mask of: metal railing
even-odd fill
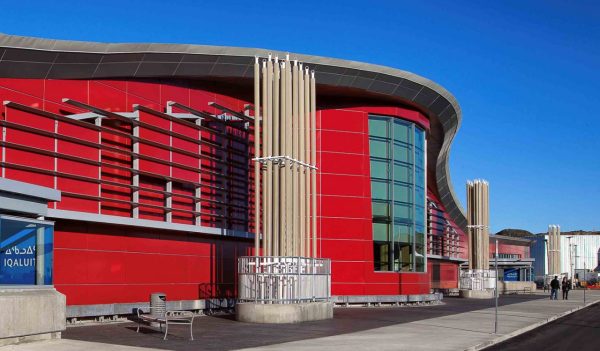
[[[492,270],[482,270],[478,269],[474,270],[462,270],[460,273],[460,289],[477,290],[481,290],[496,289],[496,272]]]
[[[238,277],[239,281],[238,292],[238,302],[284,303],[294,303],[318,301],[328,301],[331,297],[331,263],[329,259],[317,258],[269,256],[246,256],[238,258]]]

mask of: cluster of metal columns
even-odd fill
[[[316,212],[316,131],[316,101],[314,73],[297,61],[290,61],[289,56],[282,60],[269,56],[267,60],[256,58],[254,69],[254,91],[255,117],[254,124],[255,168],[255,226],[257,234],[262,232],[262,256],[292,256],[317,257]],[[255,254],[260,255],[259,234],[255,236]],[[261,206],[259,195],[262,194],[262,227],[260,222]]]
[[[467,181],[467,213],[469,248],[469,269],[489,269],[489,183],[484,180]]]
[[[548,243],[547,247],[548,253],[547,252],[548,260],[548,275],[556,275],[561,273],[561,261],[560,256],[561,252],[560,237],[560,225],[549,225],[548,230]]]

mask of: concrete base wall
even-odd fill
[[[0,289],[0,345],[5,345],[27,341],[42,340],[60,338],[60,332],[66,329],[66,318],[65,314],[66,304],[66,297],[52,288],[31,288],[29,289]]]
[[[290,304],[271,304],[249,303],[238,303],[236,306],[236,319],[241,322],[260,323],[273,323],[278,324],[291,323],[295,323],[318,320],[329,319],[333,318],[333,303],[329,302],[314,302],[310,303]]]
[[[410,304],[433,303],[439,303],[443,298],[443,294],[439,293],[434,293],[430,294],[410,295],[350,295],[346,296],[340,295],[332,297],[331,301],[338,305],[360,304],[369,306],[373,305],[390,304]]]
[[[536,291],[536,286],[535,282],[527,281],[498,281],[498,289],[500,294],[521,293],[530,293]]]
[[[461,289],[459,293],[459,296],[463,298],[480,299],[489,299],[494,298],[494,290],[490,289],[486,290],[471,290]]]
[[[85,305],[73,305],[67,306],[66,318],[79,318],[105,316],[124,315],[135,314],[135,311],[138,307],[145,311],[149,306],[149,302],[136,302],[132,303],[119,303],[107,304]],[[219,299],[193,300],[179,300],[169,301],[167,295],[167,309],[172,310],[187,310],[226,309],[232,309],[235,305],[235,299],[229,299],[225,298]]]

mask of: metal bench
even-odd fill
[[[162,333],[162,325],[165,324],[165,332],[163,340],[167,340],[168,327],[175,324],[184,325],[189,325],[190,331],[190,340],[193,340],[193,323],[195,315],[189,311],[182,311],[178,310],[166,311],[162,308],[154,308],[150,307],[149,309],[150,313],[146,313],[140,308],[137,309],[137,318],[138,324],[136,332],[139,332],[141,323],[147,323],[150,325],[157,322]]]

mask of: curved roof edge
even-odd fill
[[[0,77],[63,79],[138,78],[167,77],[178,78],[213,77],[252,78],[254,57],[272,55],[284,56],[287,52],[248,48],[178,44],[126,43],[120,44],[44,39],[0,34]],[[450,180],[449,163],[450,145],[460,125],[461,109],[454,96],[437,83],[409,72],[380,65],[324,57],[290,53],[290,57],[303,62],[315,70],[316,79],[319,85],[358,89],[381,95],[386,95],[422,110],[432,119],[437,119],[442,125],[443,135],[433,135],[442,145],[432,145],[437,153],[435,167],[430,169],[436,176],[436,182],[441,201],[453,221],[465,231],[467,222],[464,211],[455,194]]]

